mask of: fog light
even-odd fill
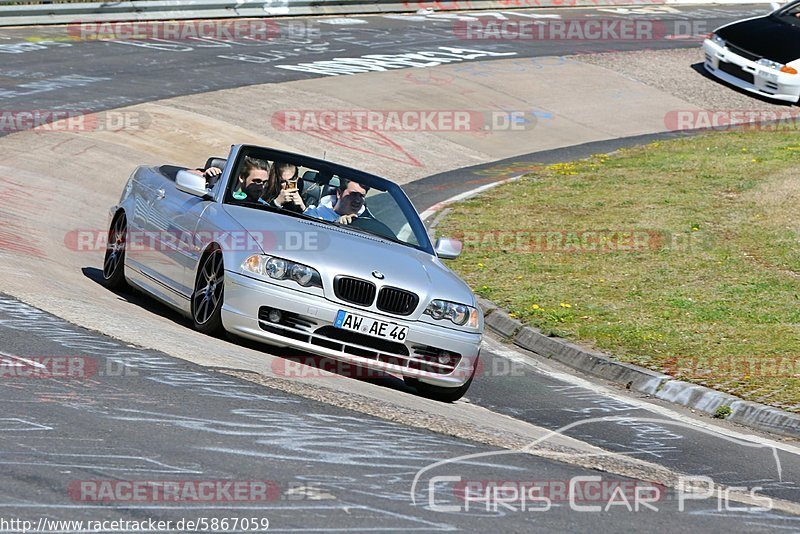
[[[268,314],[268,318],[269,322],[275,323],[279,323],[282,317],[282,314],[280,310],[275,309],[271,309]]]
[[[438,357],[438,362],[443,365],[451,365],[452,363],[452,358],[449,354],[445,353],[441,353]]]

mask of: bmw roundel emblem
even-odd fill
[[[379,271],[375,270],[370,274],[376,278],[380,280],[384,279],[384,274]]]

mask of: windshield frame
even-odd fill
[[[796,10],[800,11],[800,0],[796,0],[785,5],[769,14],[770,17],[778,20],[784,23],[788,23],[796,26],[800,26],[800,18],[793,16],[787,16],[788,12]]]
[[[331,162],[303,155],[252,145],[233,145],[229,155],[224,186],[219,192],[218,200],[221,204],[240,206],[252,209],[257,209],[308,220],[338,228],[351,229],[348,225],[342,225],[288,210],[236,200],[232,196],[245,156],[266,160],[272,163],[279,161],[317,171],[319,183],[327,184],[335,176],[347,178],[375,190],[389,194],[404,217],[418,243],[407,242],[397,238],[393,239],[387,236],[354,227],[353,229],[370,236],[382,239],[388,243],[403,245],[436,256],[430,237],[412,203],[399,185],[387,179]]]

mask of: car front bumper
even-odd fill
[[[706,38],[703,44],[704,57],[704,67],[712,75],[730,84],[750,92],[769,98],[790,102],[798,102],[800,98],[800,74],[793,74],[783,73],[758,65],[754,62],[731,51]]]
[[[222,320],[226,330],[240,336],[273,345],[289,347],[358,366],[414,378],[431,385],[445,387],[459,387],[468,381],[477,362],[482,335],[438,326],[423,322],[382,315],[333,302],[321,297],[258,280],[235,272],[226,271]],[[358,355],[320,345],[319,342],[341,343],[357,352],[366,352],[363,345],[338,340],[324,341],[330,339],[317,332],[324,327],[331,328],[339,310],[408,327],[408,335],[404,342],[408,355],[399,352],[390,354],[396,363],[387,363],[382,355],[389,355],[388,351],[376,349],[377,357]],[[448,372],[430,372],[415,368],[422,361],[414,347],[434,347],[462,355],[455,368]],[[277,309],[296,317],[291,325],[273,324],[258,315],[262,307]]]

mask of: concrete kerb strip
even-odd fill
[[[591,375],[622,384],[627,388],[713,415],[720,406],[729,406],[732,412],[726,419],[746,426],[795,438],[800,437],[800,416],[771,407],[739,398],[707,387],[685,382],[668,375],[623,362],[616,361],[611,357],[601,353],[591,351],[560,338],[547,336],[536,328],[525,326],[519,321],[511,317],[491,302],[478,298],[479,304],[484,311],[486,326],[494,332],[513,342],[517,346]]]

